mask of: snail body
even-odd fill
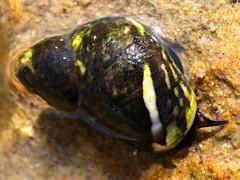
[[[125,140],[140,142],[151,142],[154,150],[158,152],[163,152],[173,148],[184,138],[192,126],[196,114],[197,108],[196,97],[193,90],[184,75],[180,61],[178,57],[170,47],[150,28],[132,19],[123,17],[107,17],[91,22],[85,24],[77,28],[72,32],[63,36],[57,36],[48,38],[36,44],[24,52],[19,58],[15,65],[15,73],[18,78],[29,90],[45,99],[49,104],[58,109],[69,112],[79,112],[79,118],[84,120],[106,133]]]

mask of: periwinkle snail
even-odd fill
[[[212,121],[197,112],[197,106],[196,97],[193,90],[185,77],[180,59],[168,43],[150,28],[132,19],[123,17],[107,17],[91,22],[87,23],[75,29],[72,33],[61,36],[50,37],[40,42],[23,52],[15,64],[15,73],[17,77],[26,88],[40,96],[52,106],[63,111],[73,114],[81,120],[86,122],[103,132],[117,138],[140,143],[150,142],[154,151],[159,152],[163,152],[174,148],[186,135],[191,128],[196,117],[206,121],[208,126],[222,125],[226,121]]]

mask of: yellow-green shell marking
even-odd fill
[[[31,49],[29,49],[22,53],[23,54],[19,57],[19,61],[15,64],[15,71],[17,72],[19,68],[19,64],[22,64],[29,67],[30,70],[33,71],[32,63],[31,58],[32,60],[33,50],[34,49],[29,48]]]
[[[95,21],[84,24],[69,34],[48,38],[36,44],[28,50],[24,52],[16,63],[16,75],[23,84],[30,90],[40,96],[53,106],[64,111],[74,111],[74,113],[79,113],[79,119],[85,121],[97,129],[115,137],[144,144],[150,144],[153,149],[158,152],[163,152],[173,148],[182,140],[192,126],[196,112],[196,97],[188,82],[184,76],[181,65],[177,56],[171,48],[164,40],[157,36],[154,30],[130,18],[120,17],[107,17]]]

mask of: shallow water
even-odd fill
[[[202,2],[196,1],[161,0],[153,1],[142,0],[138,1],[132,0],[112,1],[108,0],[92,1],[77,1],[73,0],[55,1],[44,0],[36,2],[24,0],[7,0],[0,2],[0,134],[0,179],[139,179],[155,179],[194,178],[198,177],[207,178],[239,178],[239,150],[240,146],[239,133],[240,102],[239,97],[239,76],[240,68],[239,64],[240,54],[236,47],[240,45],[239,22],[240,7],[237,3],[233,5],[226,1],[219,3],[215,1]],[[12,74],[11,64],[19,53],[34,42],[45,37],[64,33],[85,22],[105,16],[115,16],[131,16],[147,25],[161,27],[168,38],[181,44],[186,50],[187,64],[184,65],[189,74],[191,82],[199,98],[199,108],[214,118],[223,118],[232,122],[224,128],[201,130],[192,141],[187,142],[187,146],[180,147],[164,154],[154,154],[150,152],[136,150],[135,146],[126,143],[103,135],[79,121],[65,119],[38,97],[30,93],[15,80]]]
[[[10,14],[5,16],[17,22],[15,27],[13,22],[3,22],[2,26],[7,26],[8,32],[1,31],[0,34],[0,63],[1,73],[0,80],[1,84],[0,89],[0,155],[1,162],[0,171],[0,179],[21,179],[25,178],[36,179],[44,179],[46,178],[57,179],[65,177],[68,178],[95,179],[140,177],[142,168],[148,167],[148,162],[153,160],[147,153],[139,159],[133,156],[135,148],[129,145],[100,134],[81,122],[65,119],[58,116],[57,112],[49,107],[44,101],[30,93],[17,81],[13,74],[12,64],[17,56],[24,48],[29,47],[31,43],[46,36],[68,31],[74,27],[66,26],[64,21],[60,24],[60,28],[53,30],[47,26],[49,22],[40,22],[44,26],[45,32],[42,31],[42,27],[34,23],[27,28],[24,21],[28,21],[28,17],[23,17],[24,13],[19,11],[21,0],[15,4],[8,3],[15,8],[14,17]],[[138,164],[142,164],[137,171],[135,168]],[[76,21],[76,14],[72,21]],[[84,18],[80,20],[82,22],[87,19]],[[38,4],[44,6],[44,2]],[[93,6],[92,9],[98,8]],[[48,15],[53,19],[52,15]],[[122,159],[123,156],[127,159]]]

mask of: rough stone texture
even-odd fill
[[[0,179],[240,179],[240,171],[240,86],[240,6],[239,1],[215,0],[203,1],[191,0],[122,0],[118,1],[104,0],[43,0],[39,1],[27,0],[2,0],[0,4],[0,128]],[[230,122],[223,127],[201,129],[191,135],[182,146],[164,154],[156,154],[144,151],[137,151],[134,146],[98,133],[81,122],[64,119],[60,117],[47,105],[39,98],[26,91],[12,76],[11,64],[18,53],[36,41],[45,37],[70,31],[75,27],[87,21],[110,15],[121,16],[130,16],[148,25],[161,27],[168,38],[179,43],[185,48],[186,54],[184,59],[184,66],[197,95],[200,110],[213,119],[224,119]]]

